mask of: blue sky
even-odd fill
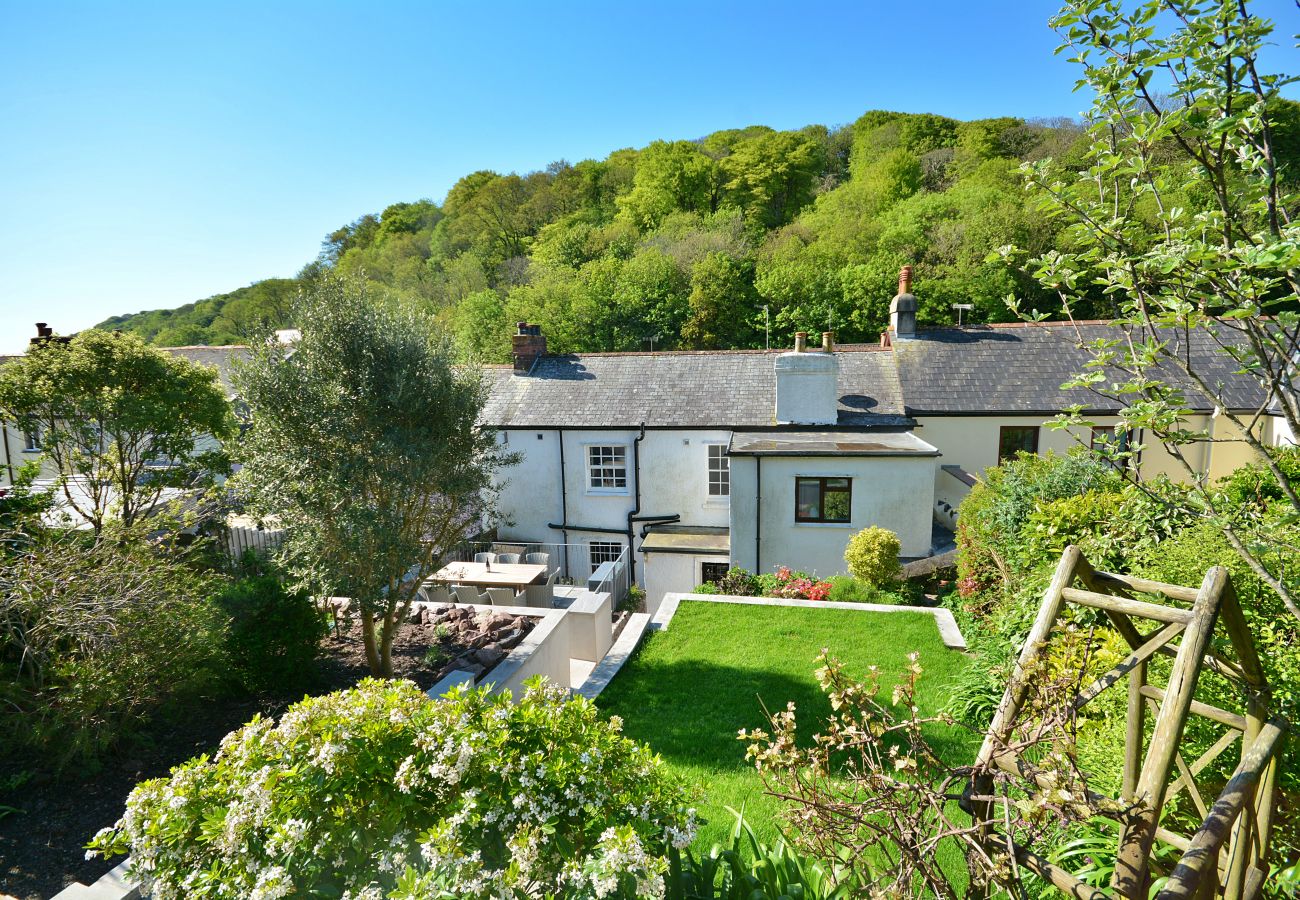
[[[339,3],[77,3],[0,1],[0,353],[20,350],[39,319],[67,334],[114,314],[174,306],[270,277],[291,275],[315,255],[326,232],[395,201],[442,197],[455,180],[474,169],[530,171],[559,158],[575,161],[659,138],[693,138],[718,129],[758,123],[781,128],[849,122],[871,107],[934,112],[958,117],[1074,115],[1086,106],[1045,22],[1058,4],[1039,0],[821,3]],[[1285,0],[1267,0],[1254,6],[1281,23],[1273,67],[1294,67],[1295,7]]]

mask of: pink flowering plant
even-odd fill
[[[828,581],[819,581],[813,576],[803,572],[793,571],[788,567],[782,565],[768,583],[768,577],[759,577],[764,596],[821,601],[827,600],[833,586]]]
[[[213,898],[264,900],[289,896],[331,897],[346,900],[423,900],[427,898],[662,897],[669,849],[688,847],[695,835],[695,819],[682,784],[667,773],[656,754],[622,735],[617,716],[606,720],[587,699],[569,699],[565,690],[538,680],[529,683],[519,702],[481,690],[462,690],[432,702],[412,682],[367,679],[354,689],[302,701],[275,722],[259,718],[224,739],[215,757],[202,756],[174,769],[170,778],[145,781],[132,792],[121,820],[92,839],[91,854],[131,854],[131,871],[154,899]]]

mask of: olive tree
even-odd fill
[[[368,662],[375,675],[392,675],[391,643],[422,582],[452,547],[466,538],[491,510],[491,473],[506,461],[492,434],[477,423],[487,392],[476,370],[454,366],[452,348],[429,317],[385,304],[370,296],[364,279],[327,276],[299,299],[293,312],[302,336],[291,346],[271,341],[254,348],[251,358],[236,368],[235,382],[250,415],[235,483],[255,515],[276,518],[287,533],[281,552],[289,569],[304,586],[322,594],[352,597],[358,615]]]
[[[57,488],[68,509],[99,533],[114,520],[126,528],[153,514],[166,499],[168,489],[201,486],[229,468],[220,442],[233,434],[235,418],[215,370],[147,345],[136,335],[90,330],[66,340],[49,340],[33,346],[28,353],[0,367],[0,416],[39,438],[42,451],[57,471]]]
[[[1100,294],[1114,303],[1114,337],[1082,344],[1091,354],[1087,369],[1070,383],[1120,401],[1123,431],[1157,440],[1181,466],[1192,489],[1182,496],[1186,509],[1218,525],[1233,548],[1300,619],[1296,582],[1275,560],[1295,559],[1300,546],[1286,543],[1295,530],[1277,526],[1300,519],[1300,485],[1265,444],[1262,423],[1275,414],[1300,435],[1300,403],[1294,378],[1300,353],[1300,228],[1292,218],[1300,201],[1300,160],[1295,153],[1297,106],[1279,95],[1296,78],[1262,72],[1258,59],[1273,24],[1253,14],[1245,0],[1070,0],[1052,21],[1082,75],[1077,85],[1092,93],[1085,167],[1070,169],[1048,159],[1025,166],[1029,187],[1049,213],[1068,226],[1061,248],[1029,260],[1028,268],[1042,285],[1057,295],[1069,314]],[[1268,517],[1246,517],[1188,456],[1191,446],[1227,440],[1244,442],[1258,453],[1276,481],[1282,502]],[[1243,413],[1211,366],[1217,354],[1227,359],[1227,369],[1254,377],[1261,389],[1256,407]],[[1228,426],[1229,437],[1187,424],[1191,390],[1208,397]],[[1059,426],[1092,424],[1076,409],[1060,419]]]

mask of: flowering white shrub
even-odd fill
[[[171,778],[143,782],[131,793],[123,819],[90,842],[91,853],[132,855],[132,872],[156,898],[234,898],[260,900],[290,896],[342,897],[346,900],[412,900],[441,897],[476,898],[662,896],[667,846],[687,846],[695,835],[694,812],[684,809],[686,792],[649,749],[621,735],[619,719],[605,720],[588,700],[568,698],[564,689],[531,681],[520,703],[482,691],[464,691],[432,702],[411,682],[369,679],[355,689],[305,700],[286,712],[278,724],[259,718],[225,738],[215,758],[200,757],[174,769]]]

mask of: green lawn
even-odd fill
[[[685,601],[665,631],[651,634],[596,702],[604,711],[623,717],[626,734],[650,744],[670,767],[700,789],[699,813],[710,822],[700,834],[699,846],[725,841],[734,820],[725,807],[745,808],[747,820],[764,841],[776,838],[777,800],[763,795],[761,781],[744,759],[744,745],[736,738],[739,730],[766,726],[762,705],[777,711],[792,699],[797,705],[802,730],[825,720],[830,710],[813,677],[816,655],[825,647],[840,658],[851,675],[864,675],[869,665],[879,665],[886,698],[910,651],[919,651],[924,672],[919,687],[920,706],[925,714],[939,710],[947,699],[946,685],[970,662],[964,654],[944,647],[932,617],[923,613],[876,613],[850,610],[779,607]],[[941,754],[956,765],[971,761],[979,741],[961,729],[934,726],[927,737]]]

